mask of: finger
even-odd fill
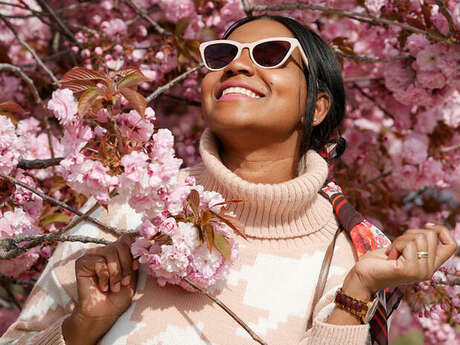
[[[130,247],[127,243],[123,242],[121,242],[116,245],[116,247],[118,255],[120,261],[122,278],[121,283],[124,286],[128,286],[130,282],[131,278],[132,266],[132,260],[133,262],[132,256],[130,252]]]
[[[397,237],[387,249],[386,252],[388,259],[395,260],[402,254],[402,251],[407,244],[409,242],[413,240],[412,236],[406,235],[402,235],[398,237]]]
[[[104,257],[106,261],[110,277],[109,280],[110,290],[113,292],[119,292],[121,287],[121,281],[122,277],[121,266],[119,260],[117,249],[113,245],[109,245],[104,247],[104,251],[100,255]]]
[[[424,233],[418,233],[411,235],[414,236],[414,241],[416,245],[416,253],[417,257],[416,257],[418,269],[417,269],[419,280],[425,280],[431,278],[430,271],[430,263],[429,258],[434,255],[428,251],[428,243],[426,237]],[[423,252],[428,253],[428,258],[422,257],[418,257],[418,252]]]
[[[410,283],[416,281],[418,276],[418,265],[416,253],[417,249],[416,245],[414,241],[405,241],[404,247],[400,247],[401,255],[396,261],[396,267],[400,273],[401,277],[406,283]]]
[[[445,261],[455,253],[458,248],[458,246],[451,232],[445,227],[441,225],[437,225],[428,223],[427,227],[436,231],[440,242],[437,247],[437,253],[435,263],[436,269],[440,267]]]
[[[100,290],[104,292],[107,292],[109,287],[109,271],[106,263],[104,258],[100,258],[100,260],[94,264],[94,268],[97,278],[97,284]]]

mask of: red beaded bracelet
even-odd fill
[[[341,287],[337,291],[334,302],[335,302],[336,306],[340,308],[349,312],[356,317],[363,323],[365,323],[365,317],[368,311],[369,307],[368,302],[366,302],[359,300],[347,295],[343,291]]]

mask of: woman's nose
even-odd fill
[[[249,50],[248,48],[244,48],[241,53],[239,57],[231,62],[225,69],[225,71],[224,71],[226,75],[232,75],[240,73],[243,73],[248,75],[252,75],[254,72],[256,67],[250,57]]]

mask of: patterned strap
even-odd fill
[[[329,144],[319,153],[325,158],[329,165],[329,176],[320,193],[331,202],[336,216],[339,223],[350,238],[357,253],[358,259],[368,251],[389,246],[391,243],[381,230],[364,218],[348,201],[345,197],[341,188],[337,185],[333,176],[334,165],[334,161],[337,156],[335,152],[336,144]],[[379,298],[379,302],[376,313],[370,323],[370,327],[371,341],[373,345],[388,345],[388,318],[397,307],[402,297],[402,292],[398,287],[391,290],[380,291],[376,294]]]

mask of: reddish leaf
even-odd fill
[[[136,88],[139,83],[151,80],[148,78],[138,70],[135,70],[135,71],[127,75],[118,82],[117,87],[118,89],[127,88]]]
[[[129,88],[123,88],[119,89],[120,93],[126,98],[131,106],[143,117],[144,117],[147,104],[145,99],[141,94],[136,91]]]
[[[245,234],[244,227],[239,221],[236,217],[232,217],[227,215],[220,215],[214,212],[210,211],[213,215],[223,222],[244,238],[247,239],[246,235]]]
[[[203,211],[202,213],[201,211],[200,224],[208,224],[212,217],[212,213],[211,213],[208,211]]]
[[[222,255],[225,259],[230,260],[231,258],[231,248],[230,244],[226,238],[222,235],[218,233],[214,233],[214,244],[216,248]]]
[[[83,117],[88,114],[91,110],[91,108],[95,102],[97,97],[101,94],[101,89],[96,87],[94,87],[87,90],[81,95],[79,100],[78,107],[80,117]]]
[[[63,78],[59,81],[62,83],[78,80],[83,80],[88,81],[93,80],[107,82],[107,77],[102,73],[97,71],[91,70],[81,67],[75,67],[71,69],[71,70],[64,74]]]
[[[116,76],[123,78],[132,73],[136,72],[136,71],[140,72],[140,70],[136,67],[124,67],[117,71],[116,72]]]
[[[197,191],[193,189],[190,193],[187,198],[187,201],[191,208],[193,213],[194,219],[197,220],[199,219],[199,215],[200,197],[198,191]]]
[[[96,87],[97,83],[97,81],[79,80],[72,80],[74,81],[63,82],[61,83],[61,87],[70,89],[72,92],[77,93],[85,91],[90,88]]]
[[[213,228],[211,224],[207,223],[208,224],[204,224],[203,229],[206,237],[208,249],[211,254],[212,252],[212,251],[214,240],[214,232]]]
[[[18,113],[20,114],[25,113],[25,110],[18,104],[12,101],[8,101],[0,103],[0,112],[6,111],[4,112]]]

